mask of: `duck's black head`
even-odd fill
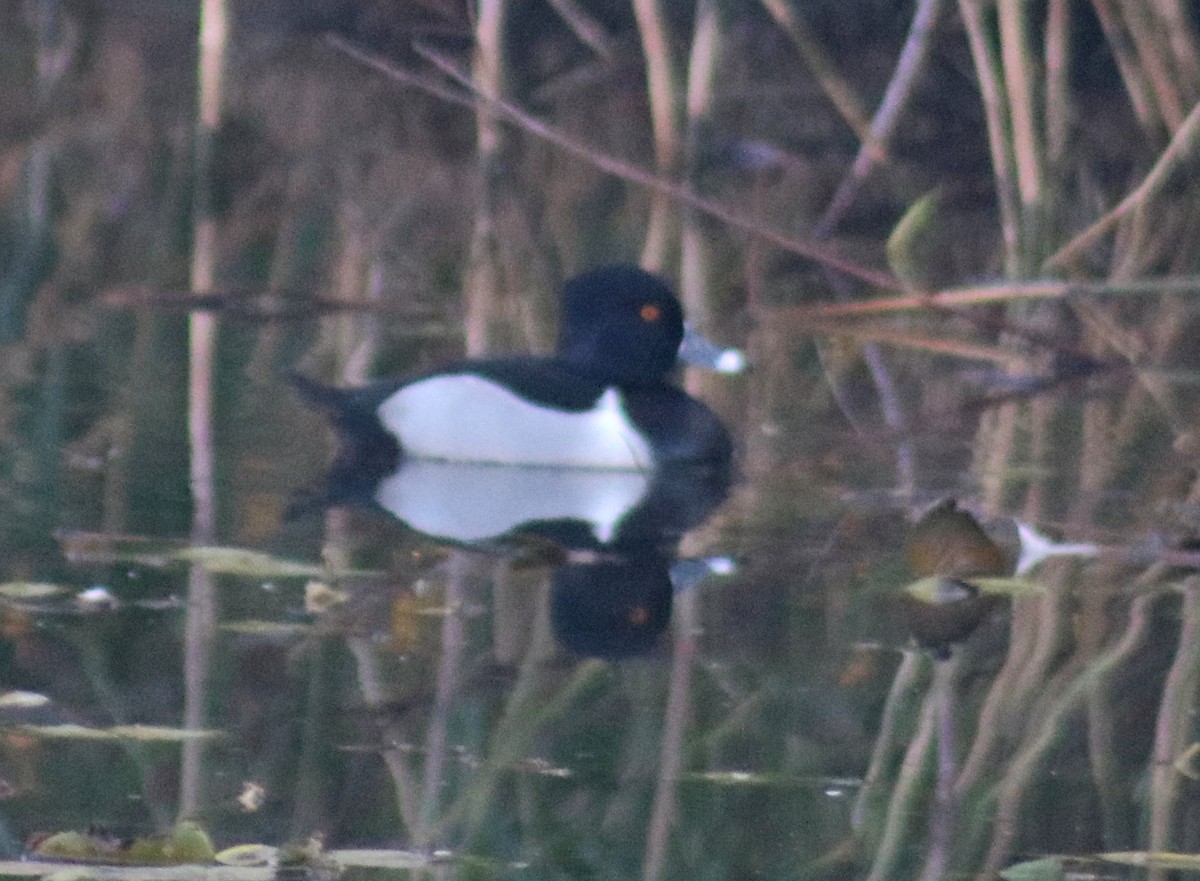
[[[562,292],[558,355],[563,362],[599,381],[617,384],[641,384],[661,381],[674,367],[684,332],[681,305],[671,290],[660,278],[631,265],[614,265],[591,270],[568,281]]]

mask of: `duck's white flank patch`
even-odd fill
[[[397,437],[406,456],[447,461],[627,470],[645,470],[652,466],[650,446],[629,421],[614,387],[606,390],[591,410],[577,413],[559,412],[536,406],[493,382],[464,373],[422,379],[401,389],[383,402],[377,411],[383,425]]]
[[[630,471],[615,473],[592,470],[535,467],[515,468],[483,464],[409,460],[394,474],[379,484],[374,499],[392,514],[427,535],[467,542],[501,537],[521,525],[535,521],[556,520],[576,520],[588,523],[597,541],[606,542],[612,539],[623,518],[641,501],[650,483],[646,473]]]

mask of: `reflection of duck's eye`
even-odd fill
[[[651,303],[646,303],[641,306],[639,313],[641,319],[645,322],[655,322],[662,316],[662,310],[658,305]]]
[[[643,626],[649,621],[649,610],[644,606],[639,605],[629,609],[628,619],[631,626]]]

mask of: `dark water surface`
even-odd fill
[[[250,21],[232,57],[228,123],[217,143],[218,286],[196,314],[184,307],[192,232],[189,166],[192,24],[187,17],[79,19],[87,51],[40,93],[26,19],[7,13],[5,126],[0,167],[0,686],[0,847],[12,859],[37,835],[71,829],[144,836],[191,816],[222,846],[324,840],[326,847],[410,850],[423,877],[723,879],[985,877],[1013,863],[1058,854],[1097,877],[1123,873],[1098,853],[1200,849],[1196,714],[1200,675],[1200,589],[1187,550],[1200,522],[1196,477],[1196,307],[1181,297],[1080,312],[1058,303],[936,317],[947,341],[988,343],[987,354],[883,345],[885,381],[858,341],[796,326],[789,308],[837,298],[826,276],[717,225],[698,228],[709,283],[688,306],[711,335],[750,354],[747,374],[683,378],[731,427],[739,455],[730,487],[686,477],[654,488],[639,475],[419,474],[399,488],[412,524],[360,506],[322,504],[335,439],[286,381],[291,370],[334,381],[420,370],[483,340],[488,351],[545,351],[553,338],[553,291],[564,276],[597,263],[638,259],[649,198],[530,137],[508,143],[491,218],[499,245],[485,249],[489,295],[464,294],[481,215],[472,115],[369,72],[323,42]],[[788,52],[753,18],[732,30],[716,126],[725,138],[787,145],[792,161],[767,171],[716,167],[705,192],[780,229],[807,229],[850,154],[835,124],[824,132],[789,73],[757,67]],[[995,232],[981,132],[964,123],[937,167],[902,150],[893,184],[872,192],[842,246],[878,266],[887,226],[934,182],[959,188],[931,274],[971,280],[995,269],[982,241]],[[537,111],[602,151],[649,162],[637,57],[617,61],[596,87],[550,76],[579,46],[547,26],[516,87]],[[987,538],[918,518],[947,497],[985,521],[1021,521],[1065,541],[1097,544],[1099,555],[1049,558],[1015,582]],[[211,435],[189,435],[189,321],[214,322]],[[609,504],[603,524],[514,530],[557,491]],[[1109,324],[1136,330],[1146,372],[1136,375],[1095,340]],[[212,456],[212,534],[191,476],[197,457]],[[943,582],[924,601],[903,590],[923,575]],[[930,334],[914,317],[893,333]]]

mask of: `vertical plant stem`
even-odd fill
[[[1174,762],[1192,739],[1197,700],[1197,688],[1200,677],[1200,580],[1192,576],[1184,586],[1179,643],[1164,686],[1156,724],[1151,770],[1149,836],[1148,847],[1152,852],[1187,847],[1186,838],[1177,840],[1181,779]]]
[[[431,843],[429,835],[438,817],[442,794],[446,788],[446,769],[451,747],[449,740],[450,721],[460,683],[466,641],[463,606],[470,563],[469,555],[462,550],[454,552],[447,562],[446,604],[450,611],[443,621],[440,656],[436,680],[434,705],[426,735],[426,755],[423,784],[421,789],[418,827],[409,831],[418,847],[428,847]]]
[[[697,172],[702,141],[711,113],[716,66],[719,53],[720,27],[716,0],[698,0],[694,32],[688,67],[686,149],[685,154],[686,178],[683,184],[696,193],[699,189]],[[708,251],[699,215],[691,206],[684,205],[682,210],[680,291],[686,313],[692,321],[704,328],[710,323],[710,306],[708,294],[710,287]]]
[[[1194,0],[1161,0],[1154,4],[1154,9],[1160,20],[1160,27],[1169,42],[1186,102],[1193,101],[1200,90],[1200,48],[1197,44],[1197,23],[1184,4],[1194,8]]]
[[[479,0],[473,61],[473,78],[480,95],[487,100],[476,104],[476,139],[480,180],[480,194],[464,282],[465,310],[465,345],[468,356],[480,355],[488,349],[492,317],[496,311],[500,285],[499,259],[495,224],[502,162],[503,130],[490,105],[502,98],[505,79],[503,35],[508,0]]]
[[[1007,94],[1017,186],[1021,207],[1019,269],[1022,277],[1031,274],[1035,267],[1033,251],[1039,240],[1039,219],[1043,175],[1042,144],[1037,117],[1034,64],[1028,30],[1030,12],[1028,0],[998,0],[1001,63]]]
[[[197,123],[195,134],[195,200],[193,206],[193,236],[190,285],[193,292],[208,292],[214,287],[217,258],[216,222],[212,204],[213,143],[221,120],[228,29],[226,0],[201,0],[199,46]],[[189,319],[189,363],[188,414],[191,488],[193,500],[192,540],[196,543],[211,543],[215,537],[214,447],[212,417],[213,358],[216,339],[215,317],[209,312],[193,312]],[[217,618],[214,586],[209,572],[194,564],[189,573],[185,642],[185,688],[184,727],[191,729],[205,727],[213,641]],[[201,806],[203,741],[186,741],[181,755],[180,816],[192,816]]]
[[[1164,126],[1154,94],[1136,55],[1131,41],[1123,26],[1117,0],[1092,0],[1092,5],[1114,57],[1128,96],[1138,119],[1147,134],[1156,138],[1162,131]]]
[[[887,777],[908,733],[904,728],[904,723],[921,701],[921,692],[928,684],[931,661],[928,653],[921,651],[904,651],[900,666],[896,669],[880,719],[879,729],[862,785],[851,811],[851,826],[858,836],[863,836],[870,831],[867,827],[882,805],[888,782]]]
[[[648,95],[654,144],[656,170],[662,175],[672,176],[678,171],[681,155],[681,139],[677,108],[679,104],[674,59],[665,15],[658,0],[634,0],[633,4],[645,59]],[[670,229],[674,208],[672,200],[662,193],[656,192],[652,197],[651,212],[640,262],[643,267],[652,271],[661,271],[666,265],[670,242]]]
[[[1115,645],[1092,662],[1063,687],[1053,703],[1033,727],[1022,748],[1014,757],[999,786],[996,818],[988,824],[993,827],[993,838],[983,865],[976,877],[980,881],[992,878],[1011,856],[1012,846],[1020,826],[1021,813],[1025,798],[1035,781],[1035,775],[1052,750],[1066,733],[1066,723],[1070,715],[1082,708],[1098,682],[1112,675],[1143,645],[1149,631],[1151,606],[1158,598],[1154,595],[1143,595],[1132,602],[1126,630]]]
[[[1179,90],[1179,84],[1170,53],[1164,43],[1166,36],[1154,19],[1152,5],[1144,0],[1119,0],[1122,16],[1135,48],[1138,60],[1156,97],[1157,104],[1169,132],[1174,133],[1182,122],[1186,112],[1185,102]]]
[[[982,96],[986,120],[988,141],[996,187],[1005,252],[1006,275],[1010,278],[1019,277],[1021,240],[1019,203],[1010,149],[1009,122],[1005,109],[1007,102],[999,65],[986,28],[981,0],[959,0],[959,9],[965,28]]]
[[[607,61],[614,57],[615,51],[612,39],[602,24],[598,21],[576,0],[549,0],[550,4],[577,37],[597,54]]]
[[[867,881],[883,881],[897,877],[898,864],[904,855],[914,827],[914,819],[923,807],[923,801],[929,790],[928,784],[935,754],[934,747],[940,720],[939,706],[940,700],[934,688],[926,694],[920,713],[919,726],[905,754],[897,781],[890,800],[884,834],[876,851]]]
[[[690,689],[699,631],[699,590],[686,590],[680,594],[673,614],[675,637],[657,783],[647,838],[643,874],[644,881],[659,881],[663,876],[670,830],[678,809],[676,790],[683,757],[682,743],[691,711]]]
[[[1046,21],[1045,46],[1045,85],[1044,108],[1046,148],[1046,181],[1060,181],[1065,164],[1072,113],[1070,94],[1071,0],[1049,0]]]

